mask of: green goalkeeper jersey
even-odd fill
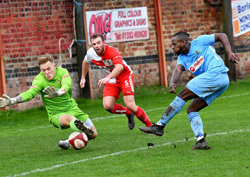
[[[41,71],[36,77],[35,77],[29,90],[20,94],[22,98],[23,102],[29,101],[29,100],[33,98],[40,92],[42,100],[43,100],[45,106],[48,113],[49,114],[55,114],[67,111],[77,105],[75,101],[72,97],[72,91],[71,87],[72,83],[71,76],[70,78],[69,73],[66,69],[59,67],[57,67],[55,71],[55,75],[53,79],[51,80],[47,80],[47,79]],[[65,89],[66,93],[58,97],[54,98],[47,98],[43,96],[47,95],[42,90],[48,86],[52,86],[56,88],[56,90],[57,90],[63,87]]]

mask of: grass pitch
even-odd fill
[[[144,125],[136,118],[136,123],[135,130],[128,130],[127,119],[124,115],[116,115],[105,112],[102,106],[102,100],[93,100],[79,99],[77,101],[82,109],[89,114],[98,131],[98,136],[95,140],[89,141],[86,148],[78,151],[71,148],[63,151],[57,147],[57,141],[61,139],[66,139],[72,131],[70,129],[64,130],[60,130],[51,126],[48,121],[47,114],[44,107],[19,112],[11,111],[1,112],[0,125],[0,176],[47,176],[74,177],[78,176],[97,177],[136,177],[195,176],[250,176],[250,155],[249,151],[250,143],[250,79],[246,79],[231,84],[226,92],[209,106],[200,112],[207,138],[206,139],[211,149],[206,151],[192,151],[191,149],[196,141],[192,132],[186,112],[189,101],[179,114],[175,116],[165,128],[165,132],[163,136],[159,137],[152,135],[147,135],[139,131],[139,127]],[[137,104],[144,109],[153,122],[157,122],[166,108],[171,102],[176,95],[168,93],[167,89],[155,86],[146,88],[137,89],[135,97]],[[147,143],[153,143],[155,147],[148,147]],[[123,104],[122,99],[117,100]]]

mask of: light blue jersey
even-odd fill
[[[215,38],[214,34],[210,35],[203,35],[192,41],[189,50],[188,54],[181,54],[178,56],[177,65],[181,65],[196,76],[187,83],[186,88],[205,101],[209,105],[227,89],[229,84],[229,78],[227,74],[229,70],[225,65],[224,62],[220,56],[216,54],[216,52],[213,46],[215,43]],[[191,111],[188,110],[188,116],[192,130],[197,138],[197,140],[200,144],[205,143],[204,136],[203,124],[199,114],[199,110],[205,107],[196,107],[200,100],[198,102],[196,96],[194,96],[194,101],[190,103],[194,109],[190,109]],[[184,91],[179,95],[175,97],[175,98],[167,109],[163,114],[161,118],[157,123],[157,125],[165,126],[175,115],[179,113],[186,103],[186,100],[183,100],[182,96],[183,92],[185,96],[189,92]],[[192,149],[201,149],[197,143]],[[204,147],[208,147],[206,144]],[[153,128],[151,130],[153,133]]]
[[[185,55],[183,54],[179,55],[177,62],[177,66],[179,64],[183,65],[185,69],[193,73],[196,77],[191,80],[187,83],[186,87],[201,98],[205,100],[208,105],[209,105],[219,96],[226,90],[229,84],[229,79],[227,73],[229,69],[225,66],[224,62],[219,55],[217,55],[213,46],[215,42],[214,34],[210,35],[203,35],[192,41],[189,52]]]
[[[218,54],[217,55],[215,49],[213,46],[215,42],[215,39],[214,34],[210,34],[212,35],[204,35],[200,36],[196,39],[194,39],[191,43],[190,49],[188,53],[189,54],[181,54],[178,56],[177,65],[179,64],[183,65],[185,69],[191,72],[195,75],[197,76],[205,72],[222,73],[226,73],[229,69],[225,66],[224,62]]]

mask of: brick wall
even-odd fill
[[[69,55],[66,49],[74,38],[73,21],[73,5],[72,1],[66,0],[57,1],[45,0],[35,0],[37,1],[29,0],[17,0],[13,1],[7,0],[0,1],[0,33],[2,40],[2,47],[5,67],[7,90],[8,96],[15,97],[20,93],[28,89],[31,85],[33,78],[39,73],[39,69],[37,61],[39,55],[46,54],[52,54],[54,57],[56,62],[58,62],[59,45],[58,44],[60,37],[65,39],[62,43],[61,47],[63,62],[67,69],[73,71],[70,73],[74,81],[77,74],[75,68],[76,68],[75,59],[71,60],[69,59]],[[42,105],[39,94],[36,98],[29,102],[13,106],[14,109],[22,109],[30,107]],[[74,82],[73,88],[77,88],[75,92],[76,96],[79,90],[76,84],[78,82]]]
[[[188,32],[191,36],[191,40],[203,34],[209,34],[223,32],[223,17],[222,11],[221,0],[212,0],[208,1],[202,0],[191,0],[177,1],[171,0],[165,1],[161,0],[163,21],[164,35],[164,41],[166,49],[166,57],[168,68],[168,81],[171,77],[173,65],[172,61],[177,59],[172,52],[171,45],[171,36],[179,31],[184,31]],[[250,61],[250,35],[246,36],[242,36],[234,38],[235,51],[240,59],[239,65],[236,65],[236,78],[241,79],[250,75],[249,63]],[[193,77],[190,73],[186,72],[182,77],[180,83],[178,84],[182,85],[191,78]],[[220,43],[215,45],[217,51],[223,58],[224,48]]]
[[[63,37],[66,40],[62,42],[62,50],[63,66],[69,70],[73,80],[73,97],[79,96],[76,58],[69,59],[67,48],[74,38],[73,19],[73,4],[71,0],[12,0],[2,0],[0,3],[0,33],[2,41],[2,47],[5,67],[7,87],[7,91],[10,96],[15,96],[19,93],[28,89],[31,84],[32,80],[39,71],[37,64],[37,56],[47,53],[52,54],[58,62],[58,40]],[[164,35],[164,42],[165,46],[168,80],[170,80],[177,58],[174,54],[171,48],[171,38],[173,34],[181,30],[186,31],[191,34],[191,40],[202,34],[209,34],[219,32],[223,30],[221,1],[190,0],[177,1],[173,0],[161,0]],[[149,40],[134,41],[108,44],[117,48],[120,52],[126,62],[130,65],[134,72],[135,76],[135,86],[154,85],[160,83],[160,74],[159,70],[155,16],[154,7],[154,0],[120,0],[112,1],[86,0],[84,4],[85,11],[101,10],[122,8],[147,7],[148,11],[149,36]],[[250,43],[249,36],[241,36],[234,39],[235,51],[240,58],[240,64],[236,66],[237,78],[243,78],[250,75]],[[106,75],[104,72],[91,64],[91,72],[94,97],[102,93],[102,88],[97,87],[97,81]],[[32,101],[14,106],[13,109],[23,109],[28,107],[42,105],[39,96]],[[182,76],[179,84],[182,85],[194,76],[186,71]],[[216,44],[216,50],[223,56],[224,50],[220,44]],[[212,4],[207,2],[213,2]]]
[[[168,66],[168,80],[170,80],[172,75],[173,68],[175,67],[177,56],[173,52],[171,46],[171,39],[173,34],[180,31],[187,31],[190,35],[190,40],[192,40],[200,35],[205,34],[210,34],[218,32],[222,32],[222,6],[211,7],[208,3],[206,3],[202,0],[191,0],[179,1],[170,0],[166,1],[161,1],[162,9],[163,22],[164,34],[164,42],[166,49],[166,58]],[[177,84],[181,85],[185,84],[187,81],[194,77],[190,72],[184,72],[181,77],[180,82]]]

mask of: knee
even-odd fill
[[[190,105],[189,106],[187,109],[187,114],[188,114],[192,112],[198,112],[196,110],[192,109]]]
[[[103,106],[106,111],[112,112],[113,108],[113,105],[105,103],[103,103]]]
[[[74,116],[70,115],[64,115],[60,117],[60,122],[61,126],[65,127],[69,127],[70,126],[70,122],[75,119],[76,119]]]
[[[135,112],[137,107],[135,103],[133,102],[126,102],[125,104],[128,109],[133,112]]]

